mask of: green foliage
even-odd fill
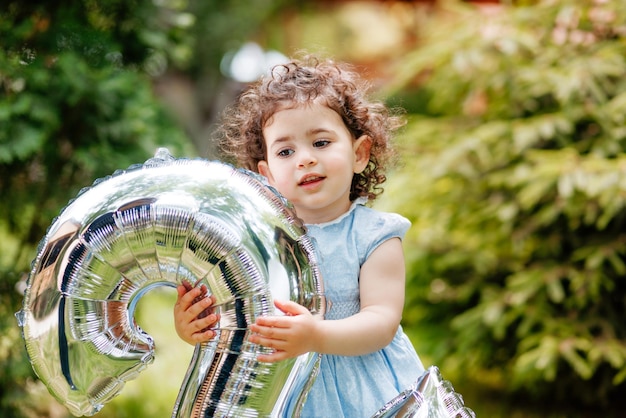
[[[253,39],[267,47],[279,49],[282,37],[278,35],[284,28],[269,22],[284,14],[287,7],[296,9],[307,3],[297,4],[284,0],[251,0],[243,2],[227,2],[216,0],[199,0],[190,2],[189,9],[202,24],[195,25],[193,29],[193,46],[194,60],[189,63],[189,71],[197,77],[210,75],[206,68],[218,68],[225,54],[239,48],[245,43]]]
[[[12,196],[12,201],[0,203],[0,213],[8,225],[9,231],[20,235],[24,241],[32,244],[41,236],[63,202],[67,202],[81,188],[90,185],[93,180],[135,163],[143,161],[160,145],[166,145],[179,153],[192,151],[184,146],[185,139],[181,132],[168,123],[166,116],[154,98],[148,81],[140,74],[108,67],[102,68],[89,67],[82,58],[70,51],[56,57],[54,65],[48,69],[35,63],[28,65],[12,64],[10,58],[0,56],[3,72],[15,75],[4,79],[7,84],[18,84],[19,90],[9,92],[0,102],[0,115],[4,128],[0,133],[0,174],[4,180],[0,185],[0,193]]]
[[[545,1],[529,7],[509,7],[487,17],[470,8],[458,7],[434,22],[428,39],[404,60],[388,96],[411,89],[427,103],[406,107],[423,109],[422,114],[413,114],[402,139],[407,165],[394,175],[388,191],[394,198],[394,209],[410,216],[415,224],[406,243],[410,268],[405,322],[420,328],[425,340],[419,344],[433,360],[464,378],[476,381],[496,371],[509,390],[556,402],[592,406],[596,412],[617,400],[626,387],[626,252],[624,231],[626,212],[626,9],[620,1]]]
[[[0,52],[0,122],[4,128],[0,131],[0,194],[12,196],[12,202],[2,202],[0,212],[11,233],[17,233],[25,243],[35,243],[59,208],[82,187],[88,186],[97,178],[146,159],[160,145],[170,146],[174,152],[191,153],[184,135],[170,121],[153,94],[150,79],[146,73],[135,70],[150,60],[157,46],[166,47],[167,42],[143,41],[148,31],[143,20],[148,13],[155,13],[151,2],[139,3],[113,2],[102,5],[87,1],[55,4],[47,3],[25,5],[21,2],[11,3],[1,15],[0,36],[8,41]],[[12,32],[13,26],[21,29]]]
[[[193,156],[212,147],[207,142],[205,121],[192,118],[197,114],[211,121],[230,96],[220,84],[224,82],[219,65],[224,53],[240,47],[243,42],[256,39],[265,44],[280,43],[276,36],[283,28],[272,24],[265,33],[258,28],[288,2],[282,0],[245,2],[153,0],[68,0],[22,1],[8,0],[0,6],[0,191],[0,300],[0,364],[4,372],[0,377],[0,416],[23,417],[62,416],[64,408],[48,396],[44,387],[33,376],[13,314],[21,308],[21,296],[15,287],[23,286],[37,244],[56,215],[83,188],[115,171],[146,160],[158,147],[165,146],[176,156]],[[185,133],[170,117],[152,91],[160,86],[158,76],[172,76],[194,85],[192,103],[198,112],[188,112],[192,122],[187,124]],[[157,396],[130,389],[131,396],[111,407],[112,415],[152,416],[163,413],[162,402],[142,403],[142,399]],[[187,356],[179,367],[184,371]],[[188,135],[197,142],[195,148]]]
[[[193,156],[194,150],[185,134],[171,121],[152,91],[150,74],[156,62],[170,56],[169,47],[179,29],[175,25],[155,27],[165,9],[157,9],[151,1],[103,2],[86,1],[10,2],[0,10],[0,140],[0,253],[0,365],[4,371],[0,380],[0,391],[3,395],[0,410],[2,416],[22,416],[26,414],[25,390],[36,391],[33,376],[13,313],[21,308],[21,296],[15,288],[24,280],[38,243],[55,216],[81,188],[90,186],[97,179],[146,160],[161,146],[166,146],[177,156]],[[45,405],[39,403],[31,413],[38,417],[52,414]]]

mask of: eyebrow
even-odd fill
[[[315,128],[308,130],[304,133],[308,136],[317,134],[322,133],[327,133],[331,134],[336,135],[336,132],[334,130],[325,128]],[[281,143],[287,142],[288,141],[292,139],[293,137],[289,135],[285,135],[277,138],[272,141],[272,144]]]
[[[287,142],[293,138],[290,136],[281,136],[283,137],[279,137],[273,140],[272,139],[271,145],[278,144],[282,143]]]
[[[323,128],[315,128],[307,131],[307,135],[315,134],[320,133],[328,133],[335,134],[335,131],[331,129]]]

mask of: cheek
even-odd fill
[[[288,178],[284,176],[280,176],[278,177],[274,177],[274,182],[273,186],[282,194],[289,194],[289,192],[292,188]]]
[[[279,190],[289,184],[291,177],[288,170],[287,170],[280,164],[271,164],[271,175],[269,179],[271,185]]]

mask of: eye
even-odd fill
[[[320,139],[315,141],[314,140],[313,146],[316,148],[322,148],[328,146],[331,142],[330,140],[324,139]]]
[[[276,155],[279,157],[287,157],[293,154],[295,150],[291,149],[287,148],[288,149],[283,149],[278,151]]]

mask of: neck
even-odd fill
[[[320,224],[329,222],[334,220],[338,218],[344,214],[350,209],[352,202],[348,201],[348,203],[339,207],[332,208],[326,209],[304,209],[295,207],[297,216],[301,218],[305,224]]]

